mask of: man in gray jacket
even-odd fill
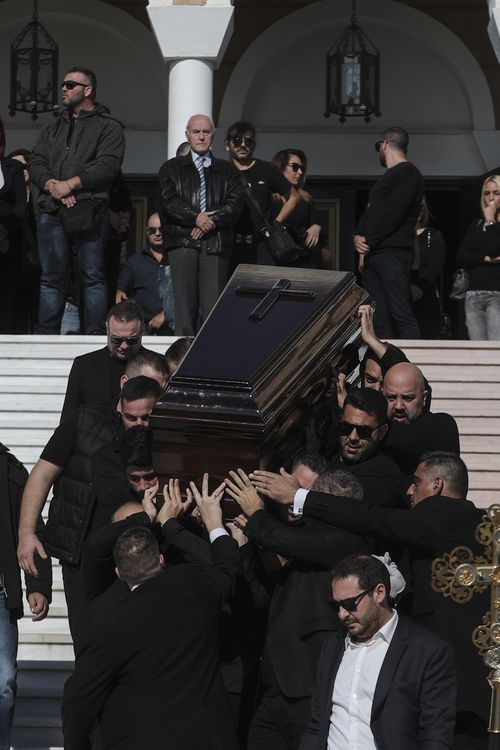
[[[66,296],[66,281],[71,245],[76,249],[79,278],[82,284],[84,333],[104,333],[104,322],[108,306],[104,256],[107,228],[107,212],[108,190],[122,163],[125,144],[122,124],[113,118],[105,107],[96,103],[96,77],[91,70],[78,66],[67,71],[61,85],[64,110],[55,122],[49,123],[42,131],[33,150],[29,165],[31,177],[39,192],[36,207],[39,257],[42,269],[37,334],[59,334]]]

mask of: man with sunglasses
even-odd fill
[[[423,193],[423,181],[419,170],[407,160],[408,134],[402,127],[390,127],[375,144],[381,165],[387,169],[371,189],[368,204],[354,235],[354,247],[360,257],[360,267],[363,266],[362,280],[364,286],[376,303],[374,319],[376,332],[379,338],[397,338],[413,339],[420,338],[420,332],[412,309],[410,291],[410,279],[417,222]]]
[[[350,391],[345,400],[339,425],[339,454],[332,460],[331,468],[348,470],[357,478],[363,487],[364,499],[383,507],[401,507],[401,499],[405,484],[405,476],[391,457],[383,453],[383,444],[387,431],[387,401],[381,393],[368,388],[361,388]],[[253,482],[258,491],[274,499],[276,492],[290,492],[290,498],[300,486],[295,478],[282,469],[280,475],[258,469],[250,475]]]
[[[74,361],[69,375],[66,393],[61,415],[61,422],[82,403],[101,403],[108,404],[120,391],[120,380],[124,374],[127,364],[141,351],[145,351],[142,346],[143,316],[141,308],[134,301],[124,300],[114,305],[109,311],[106,320],[107,343],[104,348],[76,357]]]
[[[102,333],[107,307],[107,285],[105,265],[105,248],[108,225],[107,206],[111,184],[119,172],[124,155],[125,143],[122,124],[111,116],[107,108],[96,102],[96,77],[92,71],[83,67],[74,67],[67,71],[61,86],[64,109],[56,120],[47,124],[36,142],[29,164],[30,175],[39,192],[37,203],[37,225],[38,247],[41,269],[39,313],[36,332],[40,334],[59,334],[66,298],[66,277],[72,246],[76,249],[78,274],[82,281],[83,313],[84,333],[89,334]]]
[[[168,335],[173,334],[174,325],[174,309],[171,273],[168,258],[168,254],[165,250],[159,213],[155,212],[148,217],[146,231],[146,248],[141,252],[133,253],[127,260],[119,276],[116,294],[116,303],[121,302],[131,296],[140,307],[144,316],[146,330],[147,334]]]
[[[372,557],[356,555],[340,561],[332,571],[332,605],[343,627],[343,632],[329,635],[324,644],[318,663],[317,683],[311,704],[311,716],[298,750],[345,750],[349,748],[368,750],[439,750],[451,749],[455,718],[456,680],[454,660],[447,645],[441,638],[397,613],[390,603],[390,579],[386,565]]]
[[[235,167],[240,173],[246,192],[245,203],[235,228],[235,244],[233,256],[234,268],[240,263],[247,263],[265,265],[276,265],[268,251],[261,232],[264,221],[271,222],[272,204],[272,194],[277,194],[283,199],[283,204],[275,220],[284,222],[296,206],[298,198],[297,191],[274,164],[252,157],[256,146],[256,130],[250,122],[238,121],[229,127],[226,135],[225,146]]]

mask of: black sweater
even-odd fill
[[[370,190],[369,201],[367,208],[356,230],[358,234],[365,236],[371,252],[381,251],[386,248],[393,248],[413,251],[415,239],[415,229],[419,213],[423,191],[423,181],[420,172],[412,163],[404,161],[390,168],[384,173]]]
[[[457,264],[465,266],[469,272],[469,290],[500,291],[500,263],[486,263],[483,257],[488,256],[492,258],[500,256],[500,223],[496,222],[494,225],[484,228],[484,220],[475,220],[470,226],[459,248],[456,258]]]

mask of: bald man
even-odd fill
[[[420,456],[425,452],[439,450],[460,455],[459,435],[457,425],[453,417],[446,413],[431,413],[426,407],[429,397],[422,372],[413,364],[405,362],[392,366],[384,377],[383,392],[388,402],[388,418],[390,427],[385,443],[385,452],[391,456],[405,474],[411,475],[416,467]]]
[[[195,335],[213,307],[227,280],[233,243],[233,228],[240,214],[244,202],[245,188],[237,171],[231,163],[215,158],[211,151],[214,129],[213,121],[207,115],[197,114],[190,117],[186,127],[186,141],[191,146],[187,155],[173,158],[162,165],[159,175],[161,195],[160,218],[172,276],[175,310],[175,334],[181,336]]]

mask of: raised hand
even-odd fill
[[[247,517],[249,517],[258,510],[264,508],[264,504],[259,496],[248,475],[240,468],[236,471],[229,471],[229,477],[225,481],[228,494],[236,501]]]

